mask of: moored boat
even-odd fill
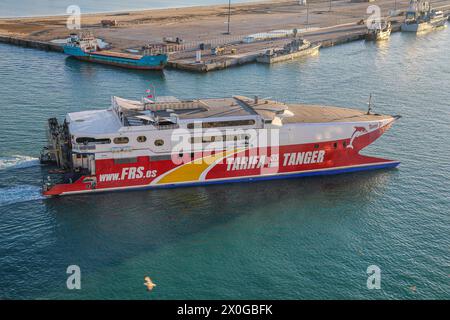
[[[181,101],[175,98],[131,100],[113,97],[111,108],[71,113],[67,114],[63,123],[59,124],[55,118],[49,119],[48,144],[44,149],[42,158],[46,163],[53,162],[63,173],[48,174],[43,185],[43,195],[53,196],[121,190],[184,186],[300,177],[304,176],[325,175],[375,169],[396,167],[400,162],[360,154],[361,150],[373,142],[386,132],[399,117],[372,113],[345,108],[282,103],[273,100],[236,96],[231,98],[217,99],[201,99]]]
[[[373,22],[366,35],[366,40],[369,41],[378,41],[385,40],[389,39],[392,29],[391,24],[389,21],[383,21],[379,22],[373,21]]]
[[[291,60],[301,57],[317,54],[322,44],[312,45],[309,41],[302,39],[296,39],[285,45],[283,49],[276,50],[276,49],[267,50],[266,52],[262,54],[257,57],[257,62],[269,64]]]
[[[401,26],[401,31],[406,32],[412,32],[417,33],[429,31],[446,26],[447,18],[442,11],[438,11],[431,8],[430,2],[423,1],[411,0],[410,5],[406,13],[405,20]]]
[[[149,50],[144,51],[144,55],[140,55],[102,50],[98,46],[97,39],[93,37],[91,33],[82,33],[78,35],[73,34],[67,44],[64,45],[64,53],[65,53],[79,60],[87,61],[133,69],[150,70],[162,70],[167,63],[168,58],[167,54],[157,51],[153,52]]]

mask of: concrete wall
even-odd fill
[[[6,43],[19,46],[49,51],[63,52],[63,50],[62,46],[57,44],[46,42],[36,41],[18,38],[5,36],[0,36],[0,42]]]

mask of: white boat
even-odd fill
[[[285,45],[283,49],[275,50],[268,50],[264,53],[257,57],[257,62],[269,64],[290,60],[301,57],[311,55],[317,54],[322,44],[312,45],[309,41],[301,39],[296,39]]]
[[[374,41],[385,40],[389,38],[392,30],[391,23],[388,21],[380,21],[378,22],[374,21],[368,31],[366,35],[366,40],[370,41]]]

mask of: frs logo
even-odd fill
[[[131,167],[129,168],[123,168],[121,176],[121,180],[130,179],[152,178],[156,177],[157,171],[155,170],[149,170],[145,172],[144,171],[145,167]]]
[[[114,173],[104,174],[100,175],[100,182],[108,182],[124,180],[129,180],[149,178],[155,178],[157,175],[157,170],[147,170],[146,172],[144,167],[130,167],[128,168],[123,168],[121,173]]]

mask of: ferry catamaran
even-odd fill
[[[48,143],[41,157],[42,162],[58,165],[44,178],[43,195],[52,196],[120,190],[183,186],[300,177],[305,176],[334,174],[375,169],[397,167],[399,162],[360,154],[361,150],[373,142],[389,129],[399,116],[384,115],[367,112],[344,108],[298,104],[287,104],[272,100],[236,96],[222,99],[202,99],[181,101],[173,97],[147,98],[137,101],[114,97],[110,109],[84,111],[67,114],[62,125],[54,118],[48,120]]]

